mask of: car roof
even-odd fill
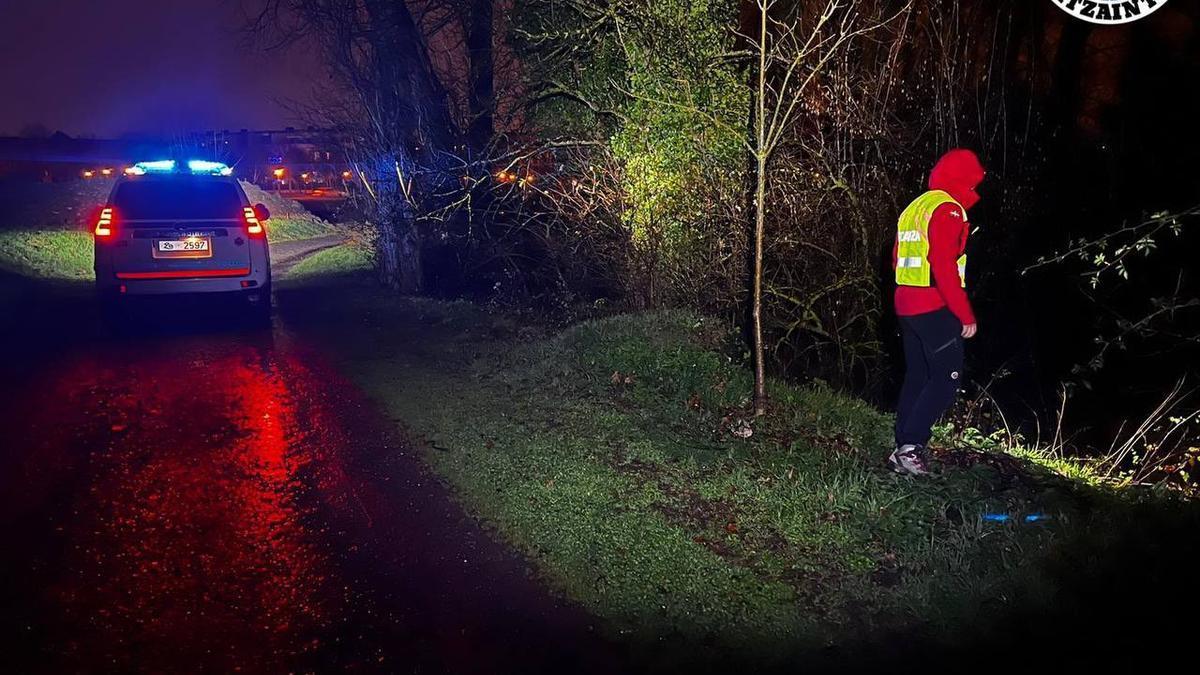
[[[227,176],[181,173],[156,173],[137,176],[122,176],[116,180],[109,194],[108,203],[112,203],[116,196],[118,190],[124,185],[132,183],[169,184],[178,184],[186,182],[197,183],[224,183],[232,185],[244,203],[249,203],[248,198],[238,179],[232,176]]]

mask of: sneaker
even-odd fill
[[[912,476],[924,476],[930,473],[924,450],[921,446],[906,444],[893,451],[888,460],[890,467],[897,473]]]

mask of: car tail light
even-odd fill
[[[265,230],[256,213],[253,207],[244,207],[243,212],[244,222],[245,220],[247,234],[253,237],[261,237],[265,235]]]
[[[94,229],[94,233],[97,238],[107,238],[112,236],[114,228],[113,224],[115,219],[112,207],[104,207],[101,211]]]

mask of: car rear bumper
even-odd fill
[[[138,272],[117,272],[114,276],[119,280],[176,280],[199,279],[228,278],[237,278],[250,276],[251,269],[247,267],[234,268],[183,270],[146,271]]]
[[[208,274],[169,275],[157,274],[118,274],[100,284],[101,290],[117,295],[139,296],[146,295],[198,294],[252,291],[266,287],[270,280],[269,273],[248,274],[249,270],[236,270],[244,274],[235,274],[225,271]]]
[[[147,259],[138,259],[135,264],[120,263],[114,253],[126,247],[96,244],[94,265],[97,289],[104,295],[153,296],[180,294],[200,294],[252,292],[268,286],[271,280],[269,247],[263,238],[244,242],[245,247],[239,255],[216,256],[209,260],[187,261],[171,261],[157,260],[151,265]]]

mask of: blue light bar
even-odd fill
[[[177,165],[176,160],[157,160],[151,161],[139,162],[125,170],[125,174],[131,176],[140,176],[148,174],[176,173]],[[188,160],[187,165],[188,172],[194,175],[208,175],[231,176],[234,170],[224,163],[204,160]]]
[[[188,160],[188,169],[194,174],[206,174],[228,176],[232,174],[232,169],[223,163],[203,160]]]
[[[159,160],[153,161],[139,162],[126,170],[127,175],[144,175],[148,173],[169,173],[175,171],[176,163],[174,160]]]

